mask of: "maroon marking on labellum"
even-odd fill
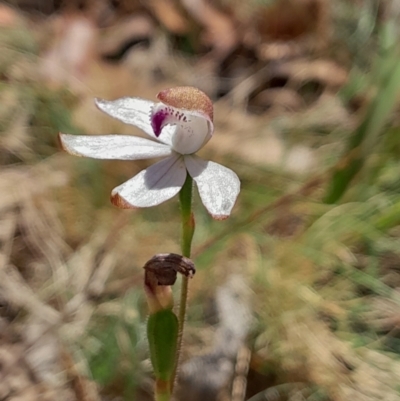
[[[159,110],[151,116],[151,125],[153,129],[155,136],[158,137],[161,133],[162,127],[163,129],[163,124],[165,120],[168,116],[169,114],[168,110]]]

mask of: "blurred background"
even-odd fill
[[[61,152],[57,142],[57,132],[89,134],[142,134],[95,109],[92,98],[114,99],[125,95],[153,99],[162,88],[186,85],[197,86],[211,97],[215,105],[215,136],[200,153],[235,170],[242,180],[242,191],[230,220],[213,222],[196,195],[194,253],[197,273],[192,282],[177,400],[198,401],[291,401],[400,400],[400,108],[400,0],[14,0],[0,3],[0,397],[3,401],[100,401],[151,400],[153,384],[145,333],[147,309],[143,294],[143,264],[156,253],[179,252],[180,223],[177,199],[157,207],[130,212],[116,209],[109,203],[110,190],[149,165],[148,161],[129,162],[80,159]]]

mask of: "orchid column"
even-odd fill
[[[111,191],[111,200],[114,205],[120,208],[132,209],[156,206],[173,197],[179,193],[182,221],[182,255],[189,258],[194,228],[194,218],[191,211],[193,179],[196,184],[203,204],[214,219],[221,220],[229,217],[240,190],[240,181],[233,171],[217,163],[206,161],[195,155],[211,138],[214,131],[212,101],[201,91],[192,87],[176,87],[161,91],[157,97],[159,101],[155,103],[144,99],[126,97],[112,101],[96,100],[97,108],[122,122],[138,127],[148,135],[149,139],[139,137],[122,135],[80,136],[60,134],[60,139],[63,149],[74,155],[102,159],[135,160],[163,157],[164,158]],[[188,281],[185,276],[182,281],[182,291],[179,316],[179,344],[181,341],[185,317]]]

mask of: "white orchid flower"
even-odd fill
[[[176,87],[161,91],[156,97],[161,101],[156,103],[139,98],[124,97],[113,101],[96,100],[96,105],[100,110],[125,123],[133,125],[144,131],[151,139],[125,135],[108,135],[88,136],[60,134],[60,138],[63,149],[74,155],[102,159],[136,160],[160,157],[164,158],[114,189],[111,194],[111,202],[119,208],[138,208],[155,206],[175,196],[181,189],[188,174],[193,178],[197,185],[202,202],[214,219],[224,219],[229,216],[240,190],[240,181],[233,171],[217,163],[206,161],[194,154],[211,139],[214,130],[213,119],[213,106],[211,100],[201,91],[192,87]]]

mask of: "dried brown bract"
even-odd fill
[[[177,273],[180,273],[185,276],[191,278],[195,273],[195,268],[194,264],[190,259],[180,255],[172,253],[166,254],[158,254],[153,257],[144,265],[145,272],[145,284],[148,285],[154,284],[164,286],[169,286],[174,284],[177,278]]]

